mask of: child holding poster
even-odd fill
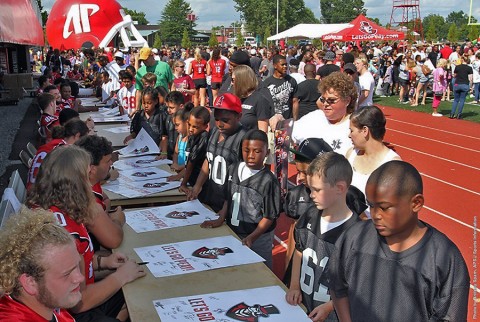
[[[268,139],[266,133],[260,130],[251,130],[245,134],[242,143],[242,156],[244,161],[238,162],[229,167],[225,201],[222,209],[218,212],[219,216],[218,220],[205,221],[201,227],[220,227],[226,219],[231,229],[242,239],[242,243],[264,258],[268,267],[272,269],[272,246],[276,221],[280,212],[280,186],[278,181],[271,171],[263,165],[268,151]]]

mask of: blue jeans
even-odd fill
[[[474,100],[478,102],[479,100],[480,102],[480,82],[478,83],[474,83]]]
[[[462,114],[463,109],[466,97],[469,91],[469,85],[467,84],[455,84],[453,88],[454,95],[454,99],[450,115],[453,116],[456,114],[457,108],[458,107],[458,115]]]

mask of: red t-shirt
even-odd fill
[[[193,79],[205,79],[206,77],[206,69],[207,61],[203,59],[199,62],[195,60],[194,59],[191,63],[193,74]]]
[[[55,206],[51,206],[49,210],[54,213],[58,220],[60,225],[66,229],[74,238],[77,250],[80,255],[83,256],[85,267],[85,275],[86,285],[93,284],[94,282],[94,277],[93,262],[94,252],[93,245],[91,241],[90,237],[84,225],[76,222],[72,219],[64,212]]]
[[[450,54],[454,51],[453,50],[450,46],[447,46],[443,47],[440,51],[441,57],[445,59],[449,59]]]
[[[55,139],[39,147],[36,154],[33,159],[32,164],[28,172],[27,181],[27,191],[35,182],[36,178],[39,169],[43,161],[48,154],[54,149],[59,146],[67,144],[63,139]]]
[[[73,96],[69,98],[65,100],[66,99],[62,99],[60,104],[57,104],[56,108],[56,112],[55,115],[58,116],[61,111],[66,108],[74,108],[75,99]]]
[[[106,210],[106,206],[104,202],[103,194],[103,190],[100,183],[96,183],[96,184],[92,186],[92,191],[95,197],[97,203],[101,205],[104,210]]]
[[[211,69],[211,74],[212,78],[211,82],[214,83],[221,83],[224,75],[226,62],[222,59],[220,57],[217,61],[210,60],[208,63]]]
[[[25,305],[13,299],[9,295],[5,295],[0,298],[0,321],[30,322],[44,322],[48,321],[41,316]],[[62,309],[56,309],[52,311],[54,316],[57,322],[75,322],[75,320],[66,310]]]
[[[182,88],[187,89],[195,89],[195,85],[192,79],[189,75],[184,75],[182,76],[174,79],[173,81],[176,88],[178,89]],[[184,92],[183,94],[185,99],[185,103],[190,102],[192,99],[192,95]]]
[[[43,132],[45,136],[47,141],[45,142],[50,142],[52,138],[52,131],[53,127],[61,125],[60,124],[57,116],[44,113],[43,112],[41,116],[40,123],[41,131]]]

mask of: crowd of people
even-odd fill
[[[392,44],[366,43],[362,46],[333,44],[322,51],[311,46],[280,48],[198,48],[132,49],[127,52],[113,49],[54,51],[46,52],[37,101],[42,113],[39,131],[45,144],[40,147],[29,171],[27,205],[0,233],[0,290],[5,294],[0,300],[0,319],[24,321],[72,321],[71,315],[78,321],[127,321],[128,313],[120,287],[146,274],[143,268],[120,253],[110,253],[122,243],[125,215],[120,207],[112,208],[100,185],[119,174],[111,167],[116,157],[109,141],[92,133],[93,121],[79,121],[78,112],[89,111],[78,99],[79,85],[92,88],[101,101],[131,118],[130,133],[123,142],[134,139],[143,128],[158,145],[161,151],[157,158],[173,160],[171,180],[181,181],[180,189],[189,200],[198,199],[218,214],[217,219],[204,222],[200,227],[215,228],[226,223],[247,246],[264,258],[269,269],[273,266],[272,246],[277,219],[284,214],[293,219],[284,283],[289,287],[285,300],[292,305],[304,304],[311,321],[466,321],[470,276],[460,251],[447,237],[417,217],[425,201],[420,173],[383,142],[386,131],[386,119],[381,109],[373,105],[373,94],[399,95],[399,100],[413,105],[424,104],[429,88],[433,90],[433,115],[437,116],[440,103],[449,99],[449,86],[454,94],[451,117],[461,118],[466,95],[473,88],[476,102],[480,95],[480,51],[470,43],[452,50],[447,42],[443,48]],[[293,119],[292,151],[297,172],[297,185],[283,197],[279,180],[272,172],[269,155],[273,148],[273,132],[289,119]],[[56,267],[50,258],[60,253],[66,258]],[[118,74],[110,67],[114,61],[119,68]],[[97,274],[107,268],[110,274]]]

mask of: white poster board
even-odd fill
[[[153,301],[156,310],[162,322],[210,321],[233,322],[239,321],[260,322],[306,322],[311,321],[303,310],[298,306],[293,306],[288,304],[285,299],[285,291],[279,286],[271,286],[267,287],[234,291],[206,294],[173,298]]]
[[[142,156],[140,157],[135,157],[123,158],[119,160],[114,163],[114,167],[120,170],[124,170],[144,168],[153,167],[157,167],[165,164],[169,165],[173,163],[170,159],[156,160],[156,156]]]
[[[110,191],[114,193],[119,194],[128,198],[136,198],[158,193],[174,189],[178,189],[182,182],[178,181],[167,182],[166,178],[160,178],[153,180],[148,180],[136,182],[127,182],[116,180],[108,183],[102,186],[103,189]]]
[[[203,271],[239,265],[255,263],[264,261],[264,259],[258,255],[236,238],[232,236],[223,236],[219,237],[168,244],[149,246],[134,249],[143,262],[148,262],[147,266],[151,272],[156,277],[162,277],[178,275]]]
[[[146,168],[136,168],[123,170],[119,172],[119,176],[118,180],[121,181],[127,182],[127,183],[140,181],[151,180],[168,177],[173,174],[165,170],[154,167],[148,167]]]
[[[126,156],[136,156],[152,154],[159,154],[160,150],[158,146],[148,133],[142,128],[134,140],[129,141],[128,145],[118,151],[121,155]],[[123,116],[128,118],[128,115],[123,115]]]
[[[193,200],[173,205],[129,211],[125,211],[126,222],[135,232],[139,233],[164,229],[200,224],[206,220],[212,220],[217,218],[217,215],[212,211],[208,209],[197,200]]]

